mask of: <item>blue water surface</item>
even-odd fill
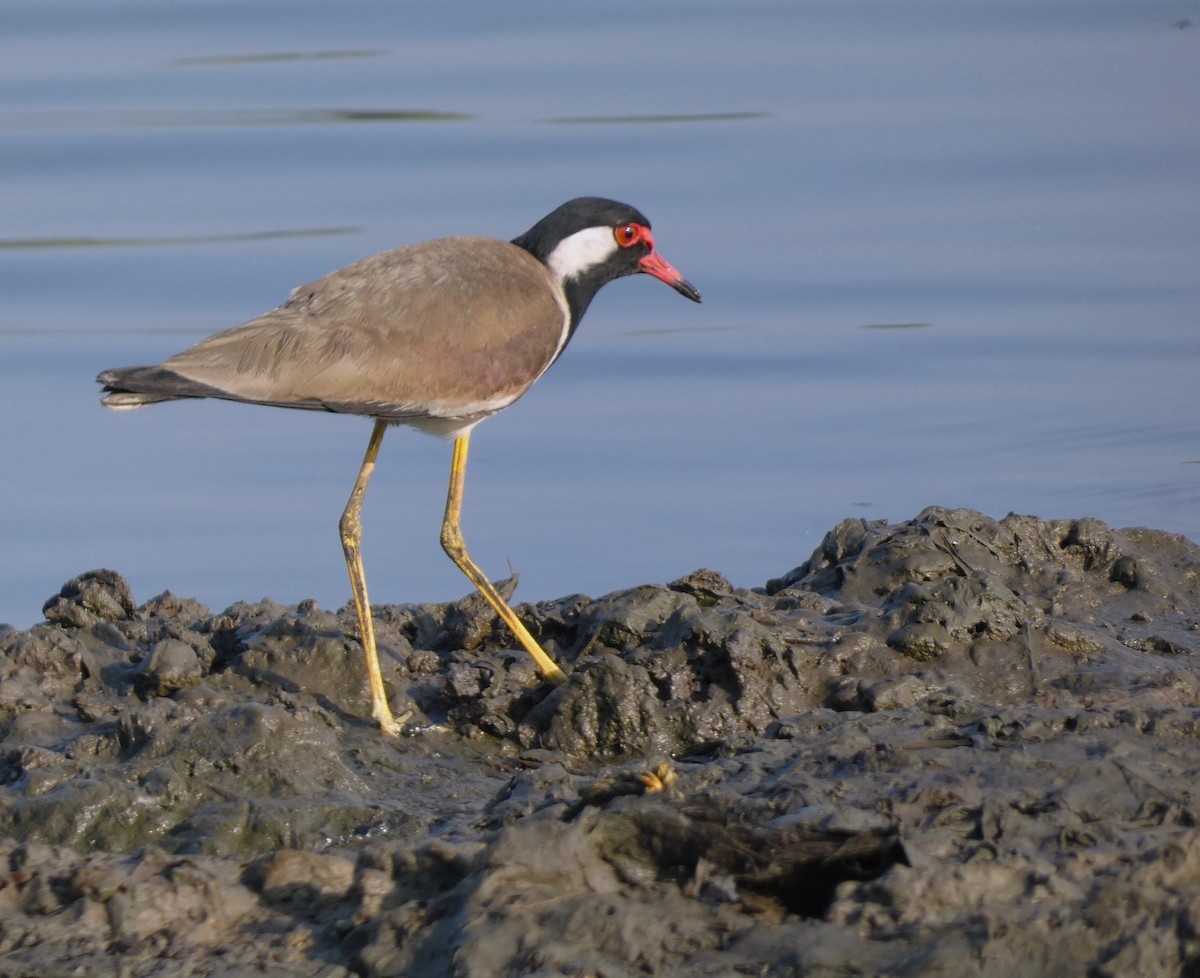
[[[660,251],[705,293],[697,307],[647,277],[613,283],[598,297],[571,348],[523,401],[475,431],[463,524],[473,554],[493,577],[519,571],[518,599],[535,600],[673,579],[706,565],[749,587],[799,564],[841,518],[906,520],[931,503],[1158,527],[1200,539],[1200,273],[1200,4],[1192,0],[816,2],[404,3],[35,0],[0,6],[0,487],[0,620],[27,627],[66,578],[99,566],[123,572],[140,602],[168,588],[219,609],[239,599],[316,600],[334,608],[349,598],[336,526],[371,427],[363,420],[203,401],[117,415],[99,408],[94,375],[105,367],[152,362],[279,303],[292,287],[372,252],[445,233],[518,234],[562,200],[584,193],[627,199],[651,216]],[[367,572],[375,602],[456,599],[469,587],[437,547],[450,446],[400,429],[388,435],[364,511]]]

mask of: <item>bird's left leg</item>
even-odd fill
[[[531,635],[487,577],[482,572],[469,555],[462,535],[460,523],[462,500],[469,443],[469,433],[460,436],[454,440],[451,474],[444,520],[441,532],[441,543],[444,550],[471,581],[489,604],[509,628],[523,647],[533,658],[543,677],[556,685],[565,681],[566,674],[547,654]]]

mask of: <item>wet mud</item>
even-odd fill
[[[1115,530],[1094,519],[1053,521],[932,508],[905,523],[842,521],[806,561],[755,589],[740,589],[706,569],[671,583],[518,606],[518,614],[571,675],[562,687],[547,688],[480,600],[375,608],[384,677],[405,734],[390,739],[373,728],[353,611],[244,602],[218,613],[167,593],[139,605],[118,573],[100,569],[71,580],[45,606],[47,623],[23,632],[0,625],[0,976],[473,976],[1200,975],[1200,830],[1195,795],[1200,751],[1200,548],[1180,536],[1144,529]]]

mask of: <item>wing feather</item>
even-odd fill
[[[216,396],[271,405],[342,411],[396,419],[490,414],[518,398],[556,357],[566,339],[566,303],[561,288],[545,266],[518,246],[488,238],[445,238],[377,254],[295,290],[285,304],[249,322],[217,334],[164,362],[158,378],[160,397]],[[180,378],[177,392],[170,391],[170,375]]]

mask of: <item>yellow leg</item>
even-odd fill
[[[386,423],[377,419],[353,489],[340,521],[340,533],[364,650],[372,700],[372,715],[383,731],[394,736],[399,734],[399,725],[393,717],[388,703],[380,669],[360,547],[362,532],[360,516],[363,499],[386,428]]]
[[[451,474],[444,520],[441,532],[441,543],[444,550],[469,579],[513,633],[526,651],[532,656],[544,678],[555,684],[565,681],[566,674],[544,651],[521,622],[493,585],[477,566],[467,552],[460,525],[461,508],[469,443],[469,432],[454,441]]]

